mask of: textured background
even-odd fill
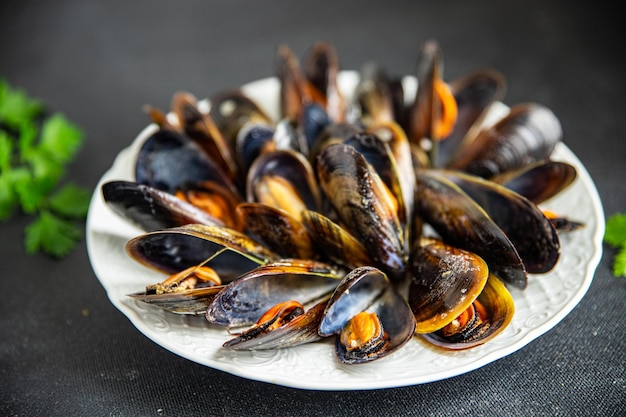
[[[620,14],[594,2],[520,1],[513,2],[409,1],[269,1],[87,2],[62,0],[53,2],[3,2],[0,8],[0,75],[62,113],[83,128],[87,139],[68,177],[92,189],[116,156],[147,123],[144,103],[167,109],[173,92],[186,89],[199,97],[272,74],[273,50],[284,41],[300,54],[317,39],[334,43],[344,69],[357,69],[368,60],[382,62],[394,74],[413,74],[419,45],[428,38],[437,38],[445,53],[445,75],[450,78],[483,66],[499,69],[508,79],[506,102],[539,101],[552,109],[562,121],[565,141],[587,167],[598,189],[607,216],[626,209],[624,174],[626,151],[624,132],[626,69],[619,33],[623,32]],[[626,280],[612,277],[609,269],[615,251],[607,246],[589,291],[577,307],[557,327],[517,352],[471,373],[431,384],[373,391],[339,392],[304,391],[250,381],[192,363],[165,350],[140,334],[109,302],[91,268],[84,243],[62,262],[23,254],[22,231],[29,218],[19,217],[0,225],[0,293],[0,415],[100,415],[123,416],[154,415],[418,415],[422,416],[467,415],[529,416],[618,415],[626,402],[625,329],[623,321],[626,292]]]

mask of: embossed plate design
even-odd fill
[[[484,345],[466,351],[448,352],[431,347],[416,337],[396,353],[373,363],[361,365],[342,365],[336,360],[333,342],[326,340],[293,348],[251,352],[225,351],[220,346],[230,337],[223,328],[209,325],[204,318],[175,315],[130,298],[127,294],[140,291],[147,285],[159,281],[161,277],[130,259],[124,250],[127,240],[143,232],[112,212],[105,204],[99,188],[104,182],[115,179],[133,180],[134,159],[139,146],[156,126],[152,125],[143,130],[129,147],[121,151],[94,191],[87,221],[87,247],[92,266],[112,303],[146,336],[161,346],[189,360],[245,378],[297,388],[323,390],[355,390],[387,388],[426,383],[459,375],[476,369],[516,351],[554,327],[576,306],[588,289],[601,256],[604,219],[602,207],[594,184],[584,166],[564,144],[559,144],[553,157],[572,163],[578,170],[578,178],[572,186],[543,206],[586,223],[585,229],[561,236],[562,254],[556,269],[547,274],[530,276],[527,290],[510,289],[517,309],[511,325],[499,336]],[[269,77],[244,86],[245,91],[275,116],[278,111],[278,81]],[[358,81],[356,72],[345,71],[340,74],[340,83],[347,95]],[[408,78],[404,81],[408,88],[416,88],[415,79]]]

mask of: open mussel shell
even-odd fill
[[[239,132],[244,125],[251,123],[272,124],[273,122],[271,118],[254,100],[249,97],[240,89],[222,90],[209,98],[210,105],[209,115],[224,137],[231,150],[237,149],[236,141]]]
[[[215,270],[225,284],[260,265],[278,258],[276,254],[242,233],[225,227],[191,224],[183,226],[150,232],[138,236],[130,240],[126,246],[127,253],[139,263],[151,268],[168,273],[176,273],[194,265],[205,264]]]
[[[135,178],[137,183],[144,184],[173,194],[182,187],[205,181],[213,181],[225,185],[236,195],[237,190],[233,183],[215,161],[193,140],[181,133],[170,129],[160,128],[144,142],[138,153],[135,168]]]
[[[232,327],[250,325],[256,323],[263,314],[275,305],[291,300],[297,301],[304,305],[317,302],[328,297],[339,283],[343,275],[333,266],[323,263],[307,260],[298,260],[293,259],[273,262],[256,268],[243,275],[225,287],[215,298],[206,311],[206,318],[211,323]]]
[[[273,134],[273,140],[277,149],[290,149],[298,152],[304,155],[308,156],[310,152],[308,140],[306,138],[302,127],[298,121],[283,118],[276,122]]]
[[[467,309],[483,290],[489,276],[489,270],[485,261],[474,253],[453,247],[437,239],[427,238],[422,238],[411,253],[410,266],[410,277],[408,301],[417,321],[416,333],[430,333],[440,329],[449,323]]]
[[[443,65],[443,53],[438,43],[433,40],[428,40],[421,45],[418,56],[416,74],[418,83],[418,87],[415,99],[409,111],[409,121],[410,125],[408,127],[409,137],[412,143],[419,144],[422,139],[426,138],[436,140],[440,138],[434,138],[433,126],[435,122],[439,117],[440,107],[435,92],[435,84],[442,79]]]
[[[343,144],[333,144],[324,148],[318,156],[317,169],[320,185],[326,196],[336,211],[341,222],[351,234],[365,246],[374,262],[394,279],[402,275],[407,255],[405,251],[404,232],[396,211],[397,203],[384,183],[363,156],[354,147]]]
[[[551,160],[542,160],[514,171],[510,171],[493,177],[490,180],[500,184],[508,188],[525,197],[536,204],[540,204],[548,200],[570,186],[577,177],[577,172],[574,166],[566,162]]]
[[[188,92],[179,91],[172,97],[172,110],[179,120],[182,130],[189,137],[197,142],[220,167],[223,171],[232,181],[236,181],[238,168],[232,149],[215,123],[208,113],[201,111],[198,106],[198,102],[195,96]]]
[[[320,41],[313,44],[305,54],[302,60],[302,69],[304,76],[308,82],[308,87],[311,92],[310,94],[314,100],[321,106],[330,119],[336,122],[343,122],[346,112],[346,101],[339,87],[338,80],[338,76],[340,69],[339,58],[333,46],[327,42]]]
[[[176,314],[203,315],[215,296],[222,290],[223,285],[214,285],[216,286],[194,288],[185,290],[159,294],[144,292],[129,294],[130,297],[155,306]]]
[[[268,124],[256,122],[251,122],[242,126],[236,138],[236,153],[238,162],[241,169],[242,177],[246,176],[249,169],[252,164],[260,155],[271,152],[277,149],[277,145],[274,139],[275,132],[274,127]]]
[[[252,165],[247,175],[247,201],[252,202],[257,202],[285,210],[298,220],[301,211],[307,209],[321,211],[321,192],[315,179],[313,168],[308,160],[303,155],[291,150],[277,150],[259,156]]]
[[[486,178],[517,169],[529,164],[549,158],[558,142],[562,139],[562,128],[559,120],[553,112],[545,106],[535,103],[522,103],[513,106],[508,114],[495,124],[482,130],[472,142],[462,148],[458,157],[450,164],[450,168],[463,171]]]
[[[304,104],[313,102],[308,85],[308,81],[303,72],[298,58],[287,44],[282,44],[277,47],[275,55],[274,72],[279,82],[280,88],[279,97],[281,117],[291,120],[300,121],[302,115]]]
[[[224,223],[219,219],[169,193],[139,183],[118,180],[104,183],[101,188],[102,194],[105,201],[116,213],[130,221],[145,231],[154,231],[194,223],[210,225],[220,225]]]
[[[287,211],[260,203],[241,203],[236,210],[242,224],[243,230],[247,235],[262,243],[283,258],[314,259],[316,249],[307,229],[304,225],[293,217]]]
[[[350,269],[360,266],[372,264],[372,262],[366,248],[353,236],[345,229],[324,215],[315,211],[307,210],[302,213],[301,222],[308,231],[310,238],[314,243],[323,256],[331,262],[344,266]]]
[[[242,201],[242,197],[238,194],[233,194],[231,190],[223,185],[213,181],[206,181],[188,186],[184,186],[176,192],[176,197],[191,204],[207,213],[211,216],[220,221],[222,225],[230,228],[239,229],[239,222],[235,212],[236,206]],[[194,222],[198,224],[204,222]]]
[[[444,167],[456,157],[457,153],[466,144],[472,141],[480,130],[493,103],[502,98],[506,89],[506,82],[503,75],[493,69],[487,69],[476,71],[451,81],[450,88],[457,105],[457,118],[453,129],[449,135],[444,138],[439,143],[433,166]]]
[[[417,170],[416,175],[416,205],[417,215],[433,228],[445,242],[456,247],[476,253],[486,261],[492,273],[511,285],[522,289],[527,286],[527,273],[526,268],[516,248],[500,227],[489,216],[487,212],[457,185],[434,170]]]
[[[351,110],[355,119],[359,120],[366,125],[382,122],[395,121],[397,116],[395,113],[393,95],[390,78],[384,67],[377,63],[373,62],[369,62],[361,67],[359,80],[353,95],[353,101]]]
[[[323,132],[326,127],[333,123],[332,119],[329,117],[324,108],[315,103],[308,103],[303,106],[302,116],[299,121],[306,143],[306,148],[310,150]]]
[[[375,268],[366,266],[354,269],[344,277],[340,284],[333,293],[329,301],[319,328],[320,335],[325,336],[337,335],[336,344],[337,355],[342,363],[353,364],[369,362],[386,356],[395,351],[409,341],[414,334],[416,322],[413,314],[405,301],[396,290],[383,272]],[[347,326],[352,325],[352,319],[362,313],[374,314],[379,321],[380,331],[373,338],[354,345],[346,346],[342,333],[347,330]],[[361,329],[349,330],[358,333]]]
[[[306,70],[301,67],[300,62],[291,49],[286,45],[280,45],[276,52],[275,73],[280,85],[280,118],[297,124],[305,139],[306,154],[322,130],[333,121],[343,121],[345,101],[337,85],[338,60],[332,47],[326,43],[320,42],[312,47],[305,58]]]
[[[266,321],[258,323],[254,325],[236,337],[224,343],[223,347],[228,349],[237,350],[266,350],[270,349],[291,347],[316,341],[322,338],[317,331],[326,305],[326,301],[322,301],[305,311],[303,306],[297,307],[299,313],[294,313],[290,311],[285,312],[283,308],[279,309],[274,315]],[[284,323],[279,326],[274,324],[274,320],[281,320],[280,314],[291,315]],[[283,304],[300,304],[287,302]]]
[[[440,347],[453,350],[459,350],[471,348],[482,344],[492,339],[503,331],[510,323],[513,317],[515,309],[513,298],[503,282],[494,276],[490,275],[484,288],[474,304],[460,317],[451,324],[455,331],[449,332],[446,328],[430,333],[421,335],[426,341]]]
[[[503,230],[516,249],[529,273],[544,273],[550,271],[556,264],[560,255],[560,243],[558,234],[552,223],[534,203],[507,188],[490,181],[474,176],[452,171],[439,171],[434,175],[440,175],[455,183],[488,213],[489,217]]]

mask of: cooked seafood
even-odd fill
[[[365,363],[388,356],[413,339],[447,349],[468,349],[496,337],[512,321],[515,308],[509,288],[525,289],[529,274],[542,274],[556,267],[560,256],[559,234],[576,228],[576,222],[542,210],[541,203],[566,189],[576,178],[575,167],[550,158],[563,133],[558,118],[549,108],[533,102],[513,105],[501,119],[486,123],[492,107],[505,96],[505,76],[493,70],[480,70],[446,83],[443,68],[443,54],[437,42],[429,40],[419,50],[416,74],[418,89],[409,97],[401,80],[377,64],[367,63],[353,92],[339,89],[339,58],[331,45],[320,41],[307,50],[301,61],[287,45],[277,47],[274,70],[278,84],[276,121],[242,89],[219,91],[209,98],[209,110],[201,110],[196,98],[186,91],[175,94],[170,115],[149,107],[149,115],[157,127],[140,149],[136,160],[135,181],[113,181],[102,186],[103,197],[113,210],[146,230],[126,244],[128,255],[168,277],[130,296],[173,313],[203,315],[208,322],[236,334],[222,346],[234,350],[277,349],[333,337],[338,360],[345,364]]]

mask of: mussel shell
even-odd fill
[[[222,225],[239,230],[239,222],[235,212],[235,208],[242,200],[241,194],[233,194],[232,190],[218,183],[211,181],[206,182],[198,183],[190,187],[184,187],[177,191],[176,196],[181,199],[204,211],[221,222]],[[192,223],[205,223],[197,221]]]
[[[309,148],[309,144],[301,125],[296,121],[284,118],[277,121],[275,125],[273,140],[274,140],[277,149],[290,149],[298,152],[306,156],[308,156],[310,152]]]
[[[279,303],[291,300],[297,301],[304,305],[324,299],[334,290],[339,283],[342,276],[336,268],[327,264],[308,260],[283,260],[260,266],[245,274],[225,287],[215,298],[206,311],[206,318],[211,323],[227,326],[244,326],[256,323],[263,314],[272,307]]]
[[[333,293],[329,301],[319,328],[320,335],[325,336],[337,335],[336,347],[338,356],[342,362],[351,364],[369,362],[387,356],[405,344],[413,337],[416,323],[412,312],[408,305],[391,284],[383,272],[375,268],[365,266],[353,270],[347,274]],[[363,311],[374,312],[378,315],[383,328],[389,337],[389,343],[379,350],[362,352],[361,357],[356,357],[352,354],[348,354],[346,347],[341,344],[339,335],[344,327],[352,317]]]
[[[417,214],[427,223],[433,227],[446,243],[475,253],[486,261],[492,273],[508,283],[522,289],[527,286],[527,273],[526,268],[516,248],[503,231],[476,202],[463,191],[460,187],[433,170],[417,170],[416,175],[416,206]]]
[[[302,201],[303,205],[310,209],[319,211],[321,208],[321,192],[315,179],[315,175],[313,169],[308,160],[303,155],[291,150],[277,150],[259,156],[252,165],[248,173],[247,180],[247,200],[250,202],[263,202],[262,188],[257,187],[267,177],[274,176],[283,178],[290,184],[296,193],[293,197]],[[283,207],[279,207],[291,213],[293,208],[292,206]],[[298,219],[299,213],[292,213]]]
[[[279,258],[278,256],[249,237],[235,230],[224,227],[192,224],[183,226],[150,232],[138,236],[130,240],[125,247],[130,257],[146,266],[167,273],[175,273],[192,266],[201,264],[215,256],[207,265],[214,269],[224,283],[228,282],[260,265]],[[216,256],[219,251],[224,251]]]
[[[130,297],[155,306],[176,314],[181,314],[200,315],[205,314],[207,308],[217,294],[223,289],[223,285],[216,286],[195,288],[175,292],[159,294],[148,294],[145,292],[129,294]]]
[[[544,160],[528,165],[518,170],[508,172],[491,178],[490,180],[500,184],[525,197],[536,204],[540,204],[548,200],[561,192],[570,186],[577,177],[577,172],[574,166],[566,162],[550,160]]]
[[[478,135],[476,139],[462,149],[458,158],[450,164],[451,168],[487,178],[509,171],[518,169],[526,165],[549,158],[555,147],[562,137],[562,130],[560,122],[554,113],[545,106],[534,103],[522,103],[512,107],[508,115],[492,126],[482,130]]]
[[[482,344],[492,339],[503,331],[510,323],[513,317],[515,309],[513,298],[504,284],[497,277],[490,275],[484,288],[477,300],[486,308],[488,319],[482,324],[466,333],[460,333],[451,337],[447,337],[438,332],[421,335],[428,342],[440,347],[453,350],[458,350],[471,348]]]
[[[332,123],[326,126],[318,135],[310,150],[309,159],[314,164],[320,152],[326,147],[332,144],[338,143],[342,143],[349,138],[364,131],[363,127],[356,124],[343,122],[344,123]]]
[[[333,206],[347,230],[365,246],[374,262],[388,273],[395,279],[403,273],[407,256],[405,251],[404,240],[404,232],[388,192],[378,174],[372,169],[363,156],[354,147],[343,144],[333,144],[324,148],[318,157],[317,170],[320,184],[326,196]]]
[[[489,269],[485,261],[477,255],[471,252],[456,248],[436,239],[422,238],[411,253],[410,268],[410,278],[408,302],[416,318],[417,324],[416,333],[428,333],[438,330],[449,323],[470,306],[483,290],[489,276]]]
[[[208,214],[204,211],[168,193],[149,186],[128,181],[110,181],[103,184],[101,189],[104,200],[116,213],[130,221],[145,231],[152,231],[174,227],[192,223],[197,223],[209,225],[223,225],[221,220]]]
[[[417,63],[416,76],[417,74],[418,88],[414,102],[409,112],[409,138],[412,143],[419,144],[423,138],[434,139],[439,139],[432,137],[434,120],[438,117],[438,103],[434,89],[436,81],[442,79],[443,63],[443,53],[438,43],[434,40],[427,40],[420,47]]]
[[[274,139],[274,128],[270,125],[264,123],[254,122],[250,122],[242,126],[238,133],[236,140],[236,153],[240,168],[241,173],[245,176],[253,163],[260,155],[271,152],[277,149],[277,145]]]
[[[233,150],[230,146],[213,120],[207,113],[200,111],[196,97],[192,93],[180,91],[175,94],[172,99],[172,111],[177,116],[183,130],[187,136],[196,141],[219,166],[222,170],[231,180],[235,181],[237,176],[238,167],[233,154]]]
[[[506,87],[505,77],[497,71],[489,70],[479,70],[458,78],[451,81],[450,87],[456,102],[458,111],[456,123],[451,133],[445,138],[439,142],[435,161],[432,164],[437,167],[444,167],[453,159],[463,144],[471,142],[478,132],[492,104],[503,97]]]
[[[367,125],[375,123],[392,121],[396,120],[396,118],[390,78],[385,69],[377,63],[373,62],[368,62],[361,68],[359,81],[353,95],[355,117]]]
[[[209,101],[211,105],[209,115],[221,132],[231,149],[236,149],[236,138],[241,128],[248,123],[261,123],[270,124],[273,122],[270,116],[253,100],[249,97],[240,89],[234,89],[221,91],[211,96]]]
[[[251,337],[246,335],[239,336],[224,343],[223,347],[234,350],[265,350],[291,347],[313,342],[322,339],[317,330],[326,306],[326,301],[322,301],[282,326],[276,329],[261,332]]]
[[[306,52],[302,60],[302,70],[304,75],[310,86],[314,88],[323,98],[323,102],[320,103],[328,117],[334,121],[339,122],[343,121],[346,113],[346,106],[345,99],[338,85],[338,76],[340,69],[339,59],[335,49],[329,42],[320,41],[313,44]]]
[[[402,204],[399,204],[398,215],[400,220],[405,226],[405,239],[407,243],[411,241],[410,233],[412,216],[414,211],[415,181],[412,147],[404,131],[399,124],[389,120],[389,122],[379,122],[371,125],[367,130],[375,135],[384,143],[389,156],[388,159],[390,164],[388,171],[390,188]]]
[[[316,249],[305,226],[283,210],[260,203],[243,203],[237,206],[237,213],[241,220],[244,233],[252,237],[283,258],[313,259],[316,255]]]
[[[382,140],[379,135],[374,133],[364,132],[352,136],[343,141],[344,144],[352,146],[360,153],[371,166],[395,197],[398,205],[397,215],[402,223],[406,223],[407,213],[404,201],[405,193],[401,183],[396,160],[388,143]],[[413,189],[410,189],[410,193],[413,194]],[[409,176],[414,178],[414,174]],[[410,150],[407,146],[406,151]]]
[[[307,144],[307,148],[309,149],[317,142],[318,138],[324,131],[324,129],[332,123],[332,119],[328,115],[324,109],[318,103],[308,103],[303,106],[301,118],[299,121],[301,127]]]
[[[323,256],[331,262],[344,266],[350,269],[360,266],[372,264],[372,262],[366,248],[354,237],[346,230],[329,218],[318,212],[308,210],[303,212],[301,222],[308,231],[310,238]]]
[[[234,193],[238,192],[230,180],[223,171],[207,153],[194,141],[181,133],[167,129],[159,129],[146,140],[140,149],[137,156],[135,171],[136,182],[174,194],[178,189],[197,183],[207,181],[214,181],[228,187]]]
[[[439,173],[456,184],[485,210],[489,216],[506,234],[517,250],[529,273],[544,273],[550,271],[556,264],[560,255],[560,243],[558,234],[552,223],[534,203],[507,188],[490,181],[478,177],[451,171],[440,171]]]
[[[281,118],[297,121],[301,120],[304,103],[311,103],[313,99],[307,87],[307,81],[301,68],[299,59],[287,44],[282,44],[277,47],[275,56],[274,69],[274,73],[279,81],[280,89],[279,93],[280,111]]]

